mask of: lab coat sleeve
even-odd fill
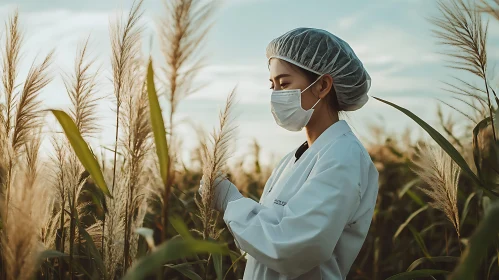
[[[307,272],[332,257],[333,251],[345,227],[355,212],[360,202],[360,172],[363,159],[361,149],[355,142],[341,149],[327,152],[319,158],[308,178],[297,193],[283,206],[266,207],[248,198],[242,198],[229,203],[224,215],[224,220],[236,241],[236,245],[261,263],[283,275],[291,277],[296,277]],[[275,211],[275,207],[284,207],[282,219]]]
[[[272,171],[264,187],[262,194],[262,196],[265,194],[269,187],[273,182],[275,178],[276,174],[281,166],[282,168],[282,163],[288,159],[291,155],[291,154],[294,155],[294,152],[287,155],[280,160],[277,165],[277,168]],[[236,238],[234,238],[234,242],[239,249],[239,250],[242,256],[245,252],[246,253],[245,251],[241,249],[240,245],[238,243]],[[248,255],[246,255],[245,259],[247,259]]]

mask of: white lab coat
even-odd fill
[[[223,219],[233,235],[237,247],[248,254],[243,280],[325,279],[332,280],[345,279],[365,240],[372,218],[378,190],[378,173],[369,155],[350,128],[346,121],[340,120],[323,132],[295,163],[295,149],[282,159],[272,173],[265,186],[259,203],[249,198],[242,198],[228,203]]]

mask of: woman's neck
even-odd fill
[[[332,116],[330,115],[318,122],[312,123],[305,127],[307,138],[308,146],[310,147],[321,134],[332,125],[340,120],[337,113]]]

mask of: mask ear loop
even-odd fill
[[[323,74],[321,75],[311,84],[305,89],[300,93],[303,93],[304,92],[316,83],[319,79],[325,75],[326,74]],[[313,105],[311,109],[314,109],[317,104],[321,101],[321,98],[319,98],[319,100]]]
[[[321,101],[320,97],[319,100],[313,105],[311,109],[314,109],[317,104]]]

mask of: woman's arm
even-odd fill
[[[262,205],[248,198],[243,198],[229,203],[225,212],[224,220],[235,238],[237,246],[260,262],[283,275],[295,277],[307,272],[321,263],[331,258],[335,246],[344,228],[355,212],[360,202],[360,172],[363,161],[362,151],[357,143],[348,143],[346,147],[323,154],[316,164],[309,177],[302,187],[288,202],[284,207],[283,217],[279,218],[274,209]]]

